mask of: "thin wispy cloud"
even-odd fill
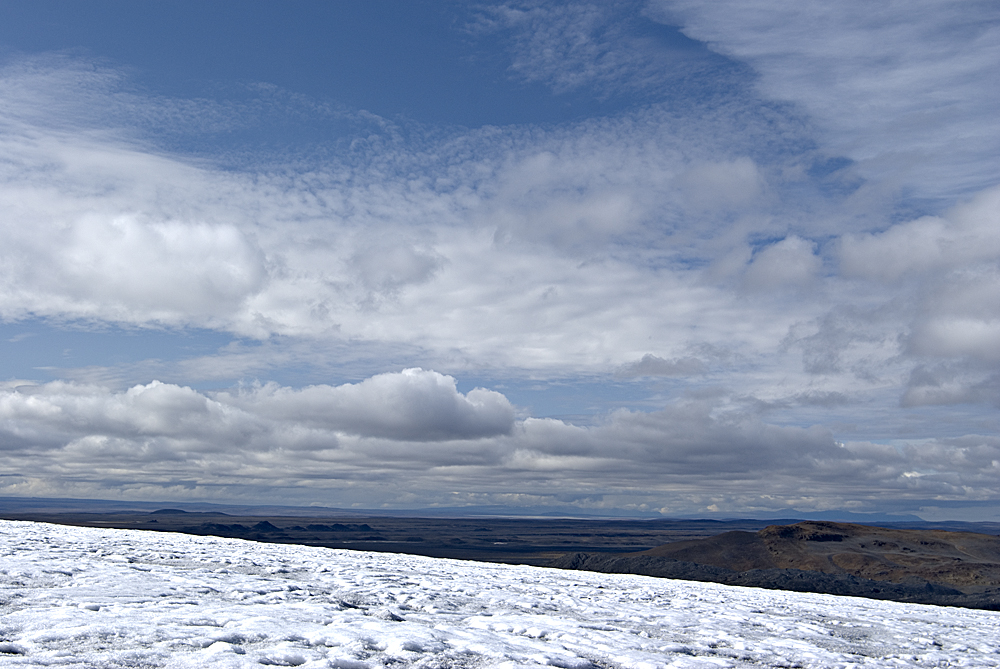
[[[1000,102],[1000,77],[994,64],[1000,59],[1000,10],[991,2],[969,2],[961,7],[939,0],[923,0],[914,3],[810,2],[692,2],[685,0],[657,0],[651,4],[653,17],[682,24],[684,34],[707,43],[711,49],[749,64],[760,75],[759,89],[769,97],[799,104],[818,125],[820,140],[832,151],[858,161],[863,173],[898,187],[913,188],[912,196],[945,199],[969,195],[996,183],[996,157],[1000,125],[994,112]]]

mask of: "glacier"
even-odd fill
[[[296,666],[306,668],[373,669],[407,667],[431,669],[553,666],[571,669],[737,667],[1000,667],[1000,612],[910,604],[663,579],[472,562],[130,530],[81,528],[20,521],[0,521],[0,667],[153,668]]]

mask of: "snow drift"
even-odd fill
[[[228,667],[297,666],[310,668],[479,667],[653,668],[660,667],[851,667],[999,666],[998,613],[666,580],[629,575],[611,575],[272,544],[142,531],[79,528],[0,520],[0,667]]]

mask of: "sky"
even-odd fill
[[[600,513],[747,516],[778,511],[915,514],[927,519],[1000,520],[1000,6],[990,1],[628,0],[602,2],[258,2],[5,0],[0,48],[0,496],[312,505],[372,509],[487,506]]]

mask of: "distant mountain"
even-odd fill
[[[801,512],[794,509],[784,509],[773,512],[762,512],[754,514],[754,518],[763,520],[776,519],[788,519],[860,523],[864,524],[879,523],[926,522],[917,515],[907,514],[859,513],[846,511]]]
[[[199,502],[156,502],[55,498],[0,497],[0,513],[8,514],[53,513],[122,513],[126,512],[171,513],[207,513],[252,516],[273,516],[277,515],[311,517],[386,515],[375,511],[312,506],[251,505],[223,504]]]
[[[785,509],[774,512],[756,512],[751,516],[735,516],[731,514],[694,514],[665,517],[658,512],[609,509],[582,509],[570,506],[556,507],[514,507],[495,505],[436,507],[413,509],[350,509],[316,506],[248,505],[195,502],[152,502],[58,498],[0,497],[0,513],[109,513],[133,511],[153,512],[166,508],[188,512],[219,513],[235,515],[326,517],[337,516],[470,517],[474,516],[564,518],[598,518],[731,520],[754,519],[793,522],[799,520],[824,520],[867,523],[925,522],[915,515],[864,514],[845,511],[799,512],[793,509]]]

